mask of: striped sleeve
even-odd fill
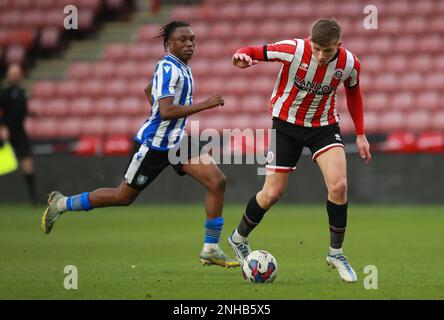
[[[353,53],[354,65],[349,77],[343,81],[345,86],[350,88],[354,87],[359,83],[360,71],[360,63],[356,56]]]
[[[176,68],[173,67],[172,64],[164,62],[157,70],[156,75],[157,79],[156,88],[158,100],[165,97],[175,96],[175,90],[177,82],[179,78],[179,74]]]
[[[284,63],[290,63],[293,59],[295,55],[296,49],[296,41],[292,40],[285,40],[273,44],[269,44],[264,46],[264,55],[266,60],[273,61],[278,61]]]

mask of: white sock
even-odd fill
[[[330,247],[329,248],[329,254],[333,256],[340,254],[343,254],[342,248],[337,249]]]
[[[232,240],[237,243],[243,242],[247,242],[248,238],[247,238],[243,236],[238,233],[237,229],[236,229],[233,234],[232,236]]]
[[[67,211],[67,204],[66,206],[67,197],[63,197],[59,199],[56,204],[57,210],[62,213],[63,212]]]
[[[217,250],[219,248],[219,244],[217,243],[204,243],[203,250],[205,252],[211,252]]]

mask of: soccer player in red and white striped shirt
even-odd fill
[[[245,47],[238,50],[233,56],[233,63],[236,67],[243,68],[251,67],[261,61],[276,61],[281,63],[282,67],[271,98],[270,105],[276,137],[276,145],[270,146],[267,169],[271,174],[267,175],[262,189],[250,199],[240,224],[230,237],[229,241],[238,259],[242,261],[250,251],[247,239],[248,235],[259,223],[269,208],[278,201],[286,188],[289,173],[295,170],[303,147],[308,147],[311,151],[313,160],[318,164],[325,180],[328,192],[327,202],[330,230],[330,246],[327,262],[338,270],[340,277],[346,281],[353,282],[357,280],[356,274],[343,254],[342,247],[346,228],[348,203],[347,192],[346,159],[339,126],[339,118],[336,107],[336,90],[339,85],[344,84],[347,98],[347,105],[355,126],[357,137],[356,142],[361,158],[367,163],[372,159],[364,128],[362,95],[359,84],[360,63],[354,54],[342,47],[341,28],[335,19],[320,19],[313,24],[310,37],[303,39],[291,39],[259,47]]]

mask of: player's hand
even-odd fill
[[[215,94],[205,100],[205,103],[207,107],[206,109],[214,108],[215,107],[224,105],[224,101],[221,95],[219,94]]]
[[[0,139],[4,141],[9,141],[9,131],[7,127],[5,126],[0,126]]]
[[[241,69],[249,67],[258,63],[258,60],[254,60],[249,56],[247,54],[241,53],[235,53],[232,58],[232,62],[234,66],[241,68]]]
[[[356,143],[357,145],[360,157],[363,159],[365,164],[367,164],[371,161],[372,157],[370,153],[370,146],[365,135],[357,135]]]

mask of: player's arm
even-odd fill
[[[346,97],[348,109],[354,124],[357,136],[356,141],[357,146],[361,157],[365,162],[365,163],[369,163],[371,159],[370,147],[367,139],[365,134],[364,121],[363,106],[363,102],[362,95],[359,83],[352,87],[345,86]]]
[[[232,59],[233,65],[243,69],[251,66],[256,64],[260,61],[271,61],[269,62],[277,61],[285,64],[290,63],[294,58],[295,53],[296,49],[296,44],[295,40],[285,40],[275,43],[262,46],[244,47],[240,49],[233,55]]]
[[[173,102],[174,97],[166,97],[159,100],[159,110],[162,120],[169,120],[173,119],[182,118],[204,110],[213,108],[219,106],[223,106],[224,102],[220,94],[215,94],[203,101],[189,106],[185,106],[175,105]]]
[[[144,90],[146,96],[148,100],[148,101],[152,107],[152,98],[151,94],[152,90],[152,81],[150,81],[150,82],[146,88]]]
[[[264,51],[264,47],[260,46],[255,46],[253,47],[245,47],[241,48],[233,55],[232,60],[233,65],[241,69],[249,67],[256,64],[260,61],[264,61],[265,60]]]

